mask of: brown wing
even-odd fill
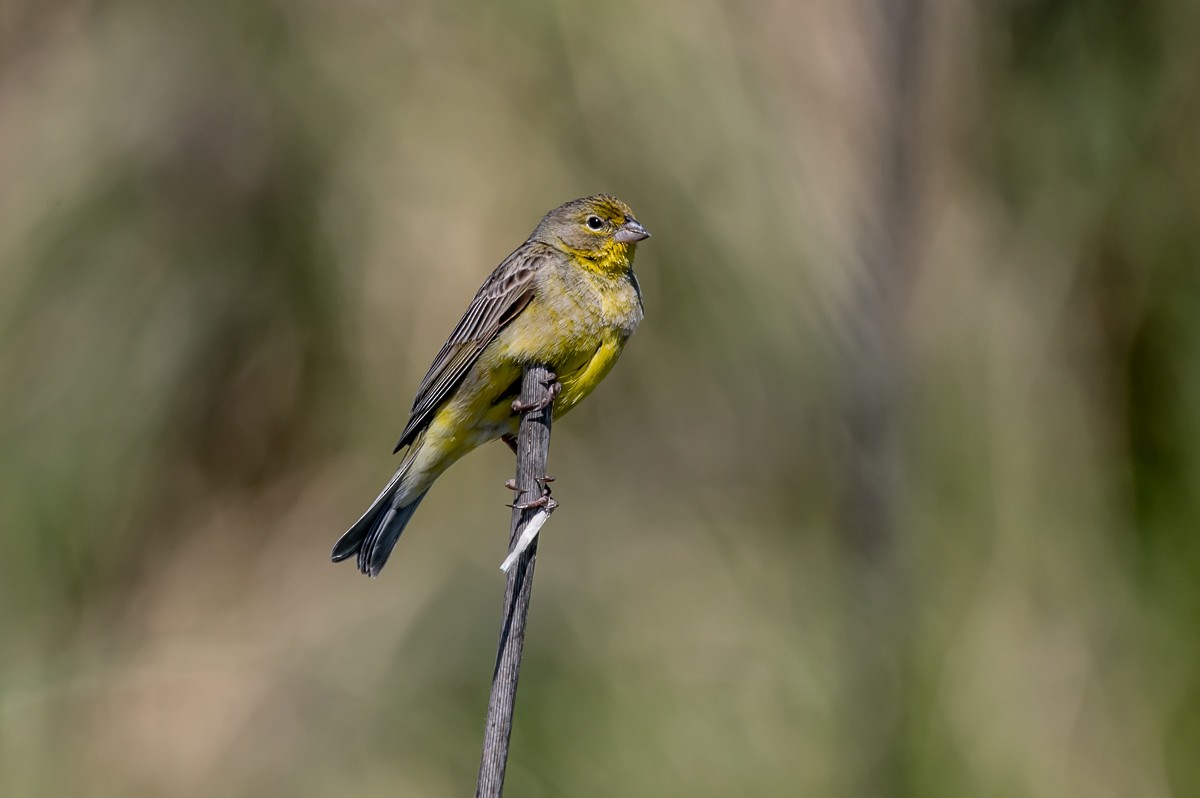
[[[427,424],[437,408],[458,384],[486,347],[504,327],[522,311],[533,297],[533,276],[546,260],[544,245],[534,242],[526,242],[503,261],[484,282],[462,318],[439,353],[419,386],[409,419],[394,452],[409,444]]]

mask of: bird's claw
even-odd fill
[[[545,486],[556,481],[556,477],[549,475],[545,475],[535,480],[544,491],[548,490]],[[518,487],[516,480],[513,477],[504,482],[504,487],[511,491],[518,493],[523,493],[524,491]]]
[[[557,381],[557,376],[551,372],[543,382],[546,389],[546,394],[542,399],[529,403],[523,403],[518,399],[513,401],[512,410],[517,413],[525,413],[543,410],[551,405],[561,392],[563,387],[561,383]]]
[[[543,508],[548,512],[554,511],[560,504],[548,494],[550,493],[546,493],[539,497],[529,502],[519,503],[514,503],[507,506],[513,509],[524,510],[539,508]]]
[[[539,508],[543,508],[548,512],[554,511],[560,504],[552,498],[549,483],[555,482],[555,476],[545,475],[536,480],[541,489],[541,494],[538,498],[528,502],[521,503],[515,502],[506,506],[513,509],[524,510]],[[509,480],[504,485],[520,495],[525,492],[516,487],[515,480]]]

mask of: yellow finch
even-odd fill
[[[626,204],[608,195],[597,195],[568,202],[548,213],[522,245],[502,261],[485,281],[419,385],[409,420],[394,451],[409,447],[399,467],[372,505],[335,545],[331,558],[337,562],[356,555],[359,570],[373,577],[379,573],[409,520],[434,481],[460,457],[485,443],[502,437],[511,445],[521,419],[512,406],[519,393],[525,365],[546,364],[559,380],[552,411],[557,419],[586,397],[611,370],[623,347],[643,317],[640,289],[631,267],[637,243],[650,236]]]

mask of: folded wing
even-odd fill
[[[493,272],[481,287],[462,318],[434,360],[418,389],[409,420],[394,450],[398,451],[413,441],[427,425],[440,404],[449,396],[484,350],[504,327],[522,312],[534,296],[534,275],[545,263],[548,253],[542,251],[544,245],[528,241],[506,258]]]

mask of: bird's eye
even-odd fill
[[[587,218],[586,223],[589,228],[593,230],[600,230],[604,225],[604,221],[597,216],[593,215]]]

